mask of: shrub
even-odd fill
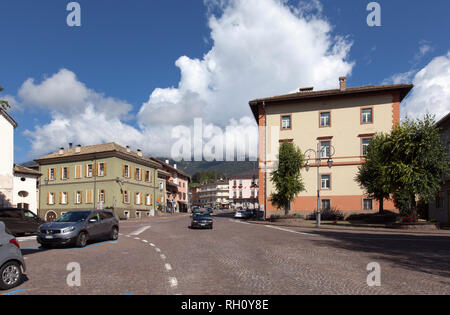
[[[340,211],[335,208],[330,208],[332,209],[327,209],[321,210],[321,219],[327,221],[343,221],[345,217],[345,215]],[[316,220],[317,218],[317,212],[313,212],[308,216],[308,220]]]
[[[385,224],[386,223],[392,223],[396,221],[399,215],[395,213],[390,211],[385,211],[381,214],[379,213],[363,214],[353,214],[348,217],[347,216],[347,221],[362,221],[365,223],[370,223],[374,224],[381,223]]]

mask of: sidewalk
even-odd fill
[[[382,225],[369,224],[363,227],[359,226],[345,225],[338,225],[331,221],[323,221],[320,228],[316,227],[316,221],[296,220],[280,220],[275,222],[265,221],[259,221],[247,220],[248,223],[255,224],[269,225],[285,227],[295,227],[300,228],[311,231],[318,231],[323,230],[340,232],[344,231],[351,232],[363,232],[380,233],[384,234],[389,233],[413,235],[423,235],[450,236],[450,230],[407,230],[399,229],[387,228]]]

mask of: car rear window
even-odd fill
[[[5,210],[0,210],[0,217],[7,218],[21,218],[21,214],[20,210],[10,209],[3,209]]]

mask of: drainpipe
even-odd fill
[[[262,104],[263,106],[264,114],[265,118],[264,135],[264,141],[265,139],[264,148],[264,173],[265,171],[264,180],[264,220],[266,220],[267,210],[267,173],[266,175],[267,167],[267,118],[265,110],[266,106],[265,102],[264,100]]]

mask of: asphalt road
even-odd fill
[[[189,230],[190,217],[179,217],[120,223],[120,239],[115,242],[94,243],[83,249],[63,249],[41,250],[34,240],[22,240],[21,245],[28,269],[26,282],[19,287],[1,294],[66,294],[171,295],[175,294],[190,295],[217,295],[316,294],[450,294],[450,236],[416,236],[385,233],[318,231],[295,228],[282,228],[250,224],[235,220],[225,213],[215,217],[213,230]],[[373,262],[378,263],[381,268],[381,287],[369,287],[367,283],[368,272],[367,265]],[[67,265],[73,262],[78,263],[81,268],[81,286],[69,287],[66,280],[72,270],[67,270]]]

